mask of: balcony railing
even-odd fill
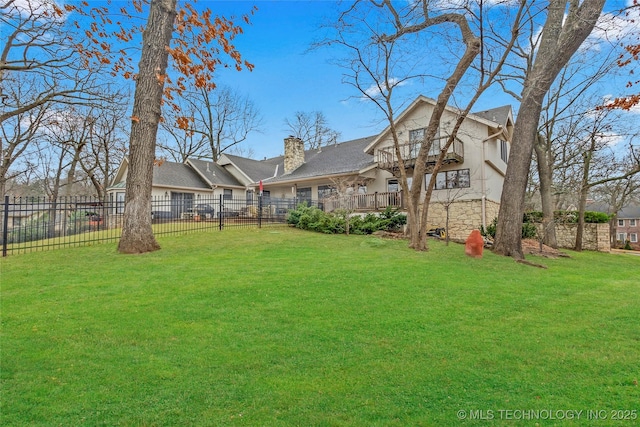
[[[379,168],[392,172],[399,169],[399,165],[398,158],[394,147],[387,147],[377,151],[376,158]],[[398,146],[406,169],[414,169],[422,141],[416,141]],[[444,164],[451,163],[462,163],[464,160],[464,147],[462,141],[456,139],[453,144],[448,149],[444,159]],[[433,143],[426,161],[427,166],[435,165],[440,154],[441,146],[445,142],[437,140]]]
[[[323,209],[328,212],[338,209],[343,209],[351,211],[372,211],[383,210],[388,206],[399,208],[403,208],[403,200],[401,192],[377,192],[369,194],[336,195],[322,200]]]

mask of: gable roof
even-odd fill
[[[467,115],[466,119],[477,121],[491,127],[497,128],[502,126],[506,126],[508,117],[510,117],[511,109],[510,104],[492,109],[484,112],[476,113],[472,112]],[[421,95],[419,95],[414,101],[395,118],[396,123],[400,122],[410,113],[421,104],[427,103],[436,106],[437,100]],[[364,150],[371,153],[373,149],[390,131],[390,126],[387,126],[381,133],[377,135]],[[444,110],[458,114],[461,110],[447,105]],[[494,117],[501,120],[504,118],[504,123],[490,119]]]
[[[269,159],[261,160],[256,160],[228,154],[221,155],[219,162],[223,165],[232,164],[247,177],[250,182],[255,183],[275,175],[277,170],[282,171],[283,169],[284,157],[280,156]]]
[[[305,162],[293,171],[284,175],[284,162],[283,157],[279,157],[280,161],[277,176],[263,178],[264,183],[266,184],[334,175],[356,173],[374,164],[374,160],[373,155],[367,153],[363,150],[376,136],[371,136],[322,147],[319,149],[309,150],[305,150]]]
[[[191,166],[200,176],[203,179],[212,187],[223,186],[229,187],[230,186],[240,187],[245,188],[237,179],[221,166],[215,163],[208,161],[196,159],[187,159],[186,164]]]
[[[511,115],[512,113],[512,107],[509,105],[506,105],[498,107],[492,109],[471,113],[475,116],[477,116],[506,127],[510,119],[512,119]]]
[[[199,174],[187,164],[165,161],[157,165],[154,165],[153,170],[153,186],[160,186],[186,188],[210,190],[212,185],[207,184]]]

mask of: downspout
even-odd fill
[[[486,159],[485,146],[488,141],[502,134],[503,134],[502,125],[498,125],[498,129],[501,129],[497,133],[493,134],[482,140],[482,155],[481,178],[482,183],[481,198],[481,206],[482,226],[485,231],[487,227],[486,214],[486,175],[485,171],[486,163]]]

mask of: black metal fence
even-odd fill
[[[104,200],[87,197],[60,198],[53,200],[45,198],[11,198],[6,195],[1,212],[2,218],[1,227],[2,257],[15,253],[20,253],[57,248],[89,245],[101,242],[116,241],[120,238],[124,215],[124,201]],[[182,197],[161,197],[150,200],[150,214],[155,235],[180,234],[215,229],[222,230],[228,227],[259,227],[277,224],[285,224],[288,211],[296,207],[297,199],[276,199],[265,196],[252,195],[241,199],[221,196],[212,198],[182,194]]]

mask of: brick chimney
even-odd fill
[[[284,139],[284,173],[289,174],[295,170],[305,162],[304,146],[304,142],[299,138],[292,136],[288,136],[290,137]]]

